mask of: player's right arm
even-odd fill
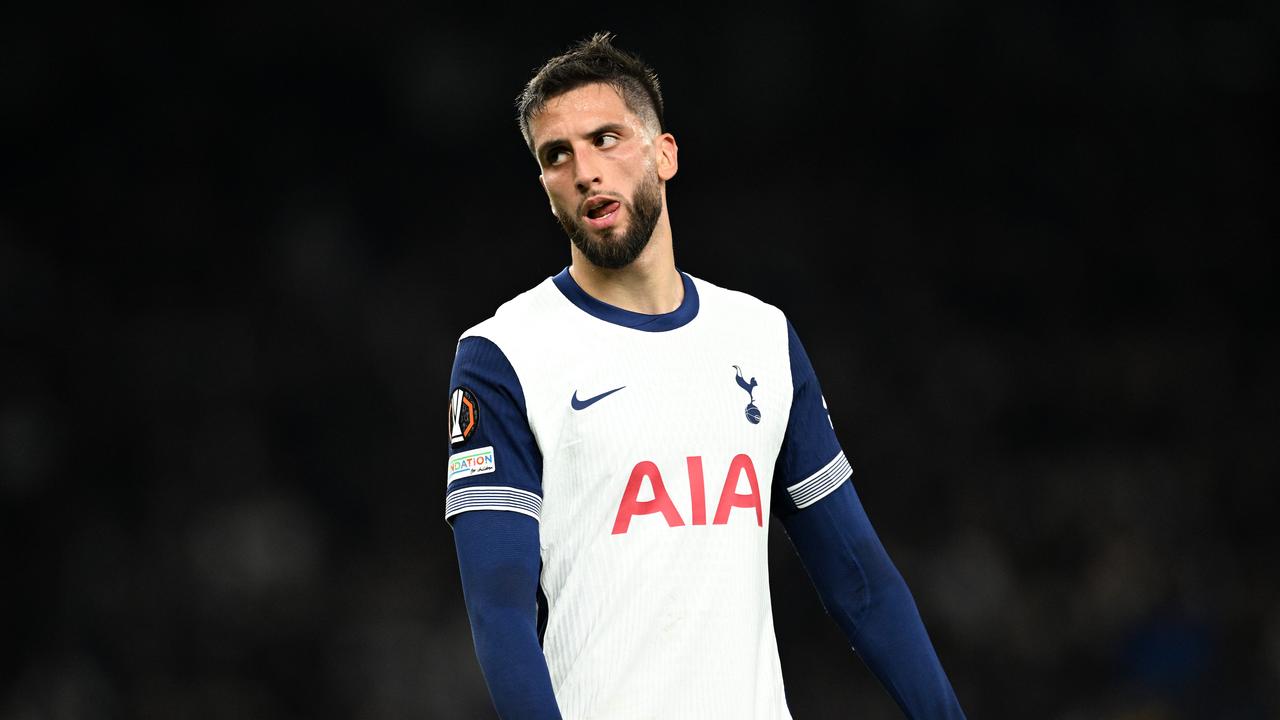
[[[486,338],[472,336],[460,341],[451,377],[449,424],[450,434],[446,518],[453,528],[463,590],[477,655],[498,715],[505,720],[561,719],[538,634],[536,601],[541,565],[538,519],[541,505],[541,457],[528,424],[523,392],[514,370],[498,346]]]

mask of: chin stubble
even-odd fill
[[[592,264],[602,268],[615,269],[625,267],[635,260],[648,244],[661,212],[661,194],[656,174],[652,174],[637,188],[633,203],[626,205],[632,219],[620,237],[611,229],[607,230],[598,237],[593,237],[588,227],[575,215],[564,213],[558,215],[559,221],[573,243]]]

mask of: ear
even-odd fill
[[[655,145],[657,156],[657,172],[661,180],[665,182],[676,175],[678,168],[678,147],[673,135],[669,133],[663,133],[656,138]]]

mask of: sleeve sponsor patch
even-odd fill
[[[456,453],[449,457],[447,476],[447,485],[458,479],[494,472],[495,471],[494,450],[492,446],[487,446],[478,449]]]
[[[459,386],[453,390],[450,397],[448,419],[449,436],[451,445],[460,444],[472,436],[476,429],[478,422],[478,403],[473,392],[466,388]]]

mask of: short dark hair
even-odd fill
[[[608,32],[597,32],[589,39],[580,41],[564,53],[548,60],[527,84],[516,101],[520,130],[529,148],[534,150],[529,121],[554,97],[592,83],[606,83],[616,90],[628,108],[648,125],[654,125],[659,133],[663,131],[663,101],[657,74],[637,56],[613,47],[611,41],[614,35]]]

